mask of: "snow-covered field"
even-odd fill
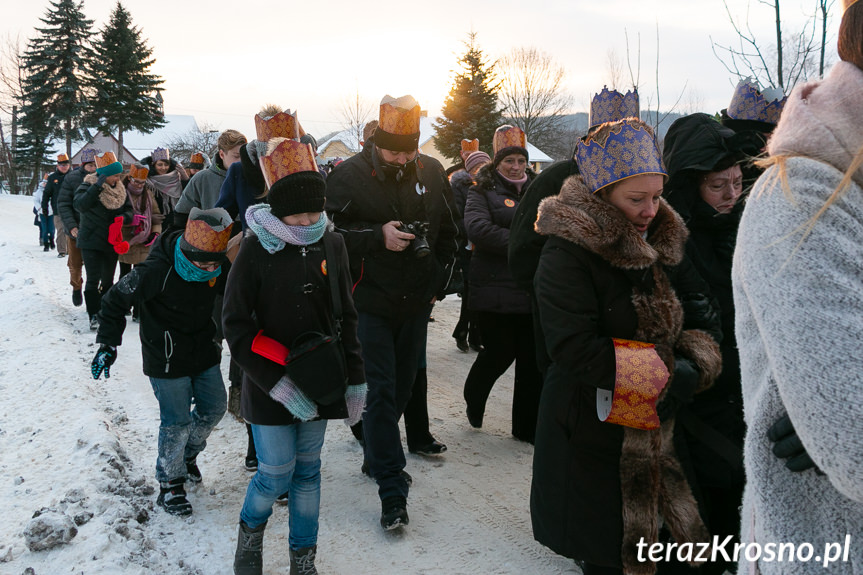
[[[0,384],[0,574],[21,575],[30,567],[34,575],[76,574],[177,574],[218,575],[231,573],[239,510],[251,475],[241,467],[247,439],[243,425],[227,414],[198,460],[205,481],[188,495],[195,511],[190,518],[171,517],[154,506],[156,486],[154,471],[159,412],[148,379],[142,374],[138,325],[130,322],[110,379],[92,380],[88,365],[96,350],[83,307],[72,307],[66,260],[42,251],[32,217],[32,198],[0,194]],[[360,473],[362,450],[342,421],[330,422],[324,449],[322,503],[317,566],[321,574],[528,574],[579,573],[573,562],[554,554],[532,540],[528,503],[533,448],[509,436],[512,370],[499,380],[489,401],[483,430],[471,429],[465,416],[461,388],[475,355],[458,352],[450,335],[458,314],[459,299],[453,297],[437,305],[428,331],[429,401],[432,433],[450,448],[443,458],[408,457],[407,469],[414,479],[408,506],[411,523],[402,533],[384,533],[378,523],[380,508],[375,483]],[[287,508],[277,506],[268,526],[264,543],[265,574],[288,573]],[[80,524],[70,542],[45,551],[29,551],[23,534],[37,511],[47,525]],[[221,366],[227,382],[227,351]]]

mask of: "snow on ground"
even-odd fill
[[[194,513],[190,518],[171,517],[154,506],[157,484],[154,475],[159,416],[149,381],[142,373],[137,324],[129,323],[111,379],[94,381],[88,367],[96,350],[83,307],[72,307],[66,260],[40,248],[29,197],[0,195],[0,364],[0,574],[19,575],[31,567],[33,575],[77,574],[171,574],[230,575],[236,540],[238,515],[250,476],[242,467],[246,444],[245,428],[229,414],[222,420],[199,459],[204,484],[189,490]],[[378,524],[380,509],[375,483],[360,473],[362,450],[342,421],[330,422],[323,454],[323,476],[318,564],[321,574],[466,574],[579,573],[573,562],[552,553],[532,539],[528,503],[533,447],[514,440],[509,433],[513,370],[503,376],[492,392],[483,430],[471,429],[465,417],[461,388],[475,355],[458,352],[450,335],[458,314],[459,299],[449,298],[436,306],[428,334],[429,406],[433,434],[448,445],[449,451],[439,459],[407,455],[407,469],[415,478],[408,506],[411,523],[402,533],[384,533]],[[45,551],[29,551],[23,534],[33,515],[41,510],[43,519],[74,518],[79,525],[70,543]],[[264,540],[265,574],[288,573],[287,508],[276,506]],[[221,366],[227,382],[227,352]]]

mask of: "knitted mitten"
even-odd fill
[[[367,389],[367,384],[363,383],[358,385],[349,385],[346,390],[345,399],[347,406],[348,416],[344,421],[349,426],[353,426],[361,420],[362,415],[365,405]]]
[[[317,406],[315,402],[309,399],[293,382],[287,375],[284,375],[273,388],[269,394],[271,398],[280,403],[293,415],[302,421],[309,421],[318,416]]]

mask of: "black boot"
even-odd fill
[[[253,529],[250,528],[241,520],[239,524],[237,549],[236,549],[233,567],[235,575],[261,575],[263,566],[262,555],[262,547],[264,532],[267,524],[266,522]]]
[[[393,530],[409,524],[409,518],[406,509],[406,498],[401,496],[391,496],[382,499],[382,512],[380,520],[381,526],[386,530]]]
[[[160,493],[157,499],[157,505],[161,507],[169,514],[183,516],[192,514],[192,507],[187,499],[184,485],[187,478],[183,477],[160,483]]]
[[[316,556],[316,546],[295,550],[289,550],[290,558],[290,575],[317,575],[318,573],[314,564]]]
[[[83,304],[83,299],[81,290],[73,290],[72,295],[72,302],[75,307],[79,307]]]

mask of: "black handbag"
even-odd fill
[[[311,399],[320,405],[325,406],[332,404],[344,398],[347,387],[348,374],[346,361],[341,341],[342,306],[338,286],[339,268],[335,259],[328,256],[336,253],[332,246],[328,250],[326,245],[332,241],[331,233],[325,233],[323,242],[328,271],[328,277],[335,321],[335,335],[329,335],[318,332],[307,332],[297,337],[291,345],[285,368],[286,375]]]

